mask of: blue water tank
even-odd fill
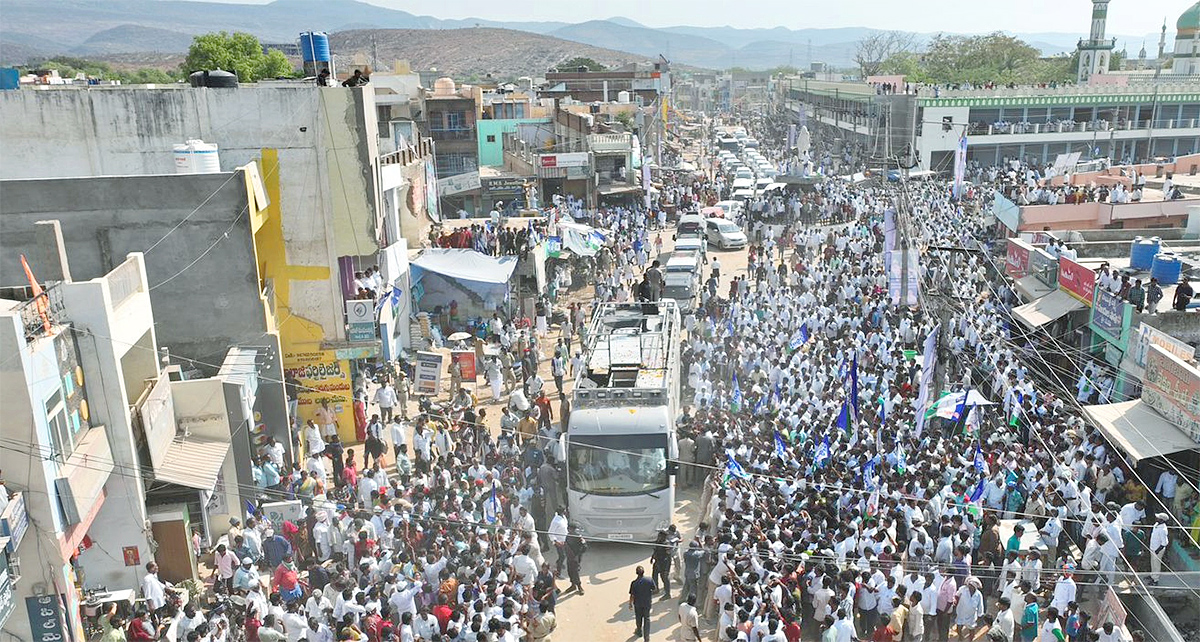
[[[1160,285],[1169,285],[1177,283],[1180,279],[1182,267],[1182,263],[1178,256],[1173,254],[1164,252],[1158,254],[1154,257],[1152,266],[1150,272],[1151,277],[1157,279]]]
[[[11,68],[0,68],[0,90],[12,90],[19,89],[19,81],[20,75],[18,69],[9,67]]]
[[[1148,239],[1138,236],[1133,239],[1131,246],[1130,263],[1130,267],[1134,269],[1143,271],[1151,269],[1152,263],[1154,258],[1159,252],[1161,245],[1161,237],[1154,237]]]
[[[305,32],[300,34],[300,47],[302,55],[303,62],[327,62],[331,61],[328,35],[324,32]]]

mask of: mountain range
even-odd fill
[[[276,0],[268,4],[242,4],[172,0],[6,0],[0,31],[0,63],[21,63],[53,55],[93,56],[145,52],[179,53],[185,51],[192,36],[212,31],[248,31],[264,42],[294,42],[300,32],[314,30],[332,33],[345,30],[378,29],[440,30],[485,27],[527,32],[648,58],[661,54],[677,64],[715,69],[735,66],[761,70],[782,65],[805,67],[813,60],[836,66],[851,66],[856,42],[876,29],[861,27],[818,29],[703,27],[686,26],[648,27],[623,16],[572,24],[561,22],[509,22],[479,19],[438,19],[352,0]],[[1070,52],[1081,33],[1016,33],[1046,55]],[[418,64],[419,56],[407,56],[401,42],[393,52]],[[1143,40],[1146,36],[1117,36],[1118,44]],[[538,73],[541,69],[499,70]],[[933,34],[916,34],[919,43]]]

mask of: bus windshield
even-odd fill
[[[645,435],[587,435],[571,436],[568,448],[569,485],[571,490],[595,495],[616,496],[645,494],[667,489],[669,484],[667,469],[667,442],[665,433]]]

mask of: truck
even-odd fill
[[[680,311],[674,300],[649,303],[603,303],[598,307],[591,322],[583,367],[577,372],[565,442],[569,517],[587,537],[649,542],[673,520],[677,447],[675,426],[679,405],[680,350],[682,329]]]

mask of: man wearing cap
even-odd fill
[[[1169,515],[1163,511],[1155,515],[1155,524],[1152,529],[1149,544],[1151,573],[1149,582],[1155,586],[1159,583],[1163,559],[1166,553],[1169,542],[1167,522]]]
[[[248,556],[241,559],[242,565],[234,574],[232,585],[233,590],[238,591],[248,591],[251,587],[259,582],[259,578],[257,573],[253,568],[253,561]]]

